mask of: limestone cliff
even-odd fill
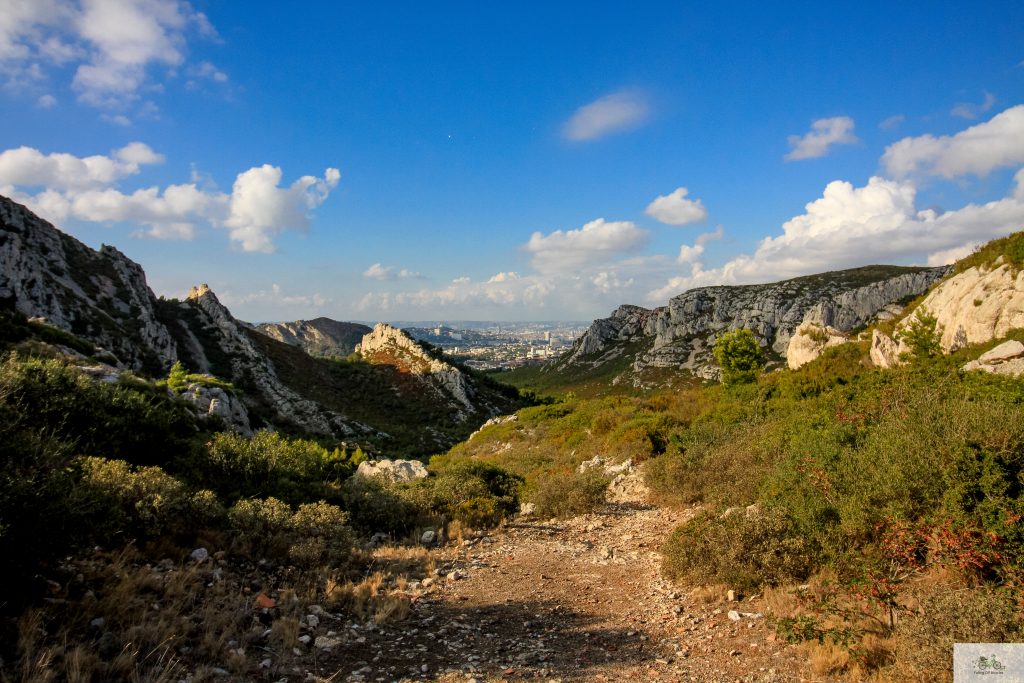
[[[725,331],[741,328],[752,329],[775,363],[785,357],[790,340],[800,324],[808,321],[846,333],[881,316],[890,315],[892,305],[920,295],[948,271],[944,268],[912,268],[888,266],[868,267],[809,276],[766,285],[704,287],[690,290],[671,299],[667,306],[651,309],[634,306],[620,306],[609,318],[595,321],[569,352],[547,366],[546,372],[570,373],[581,367],[591,367],[628,360],[630,366],[617,379],[640,383],[639,377],[650,368],[680,369],[702,378],[716,378],[719,373],[711,352],[715,339]]]

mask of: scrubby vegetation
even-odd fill
[[[131,378],[115,384],[94,381],[65,359],[35,357],[9,352],[0,360],[0,528],[0,553],[5,559],[5,577],[19,587],[0,602],[0,661],[17,663],[25,680],[54,666],[69,670],[81,665],[103,680],[138,680],[175,671],[178,657],[161,638],[172,633],[178,647],[215,661],[230,660],[227,641],[205,642],[210,633],[166,621],[135,623],[149,618],[117,611],[138,603],[134,590],[148,591],[150,567],[159,562],[175,566],[200,547],[219,552],[221,571],[272,571],[276,567],[308,600],[366,612],[379,619],[399,618],[409,607],[383,586],[389,571],[365,546],[369,535],[382,532],[400,540],[428,526],[442,532],[449,522],[476,529],[493,526],[518,508],[519,477],[485,463],[453,463],[435,468],[434,477],[403,485],[350,477],[365,456],[362,449],[259,431],[251,438],[220,430],[220,423],[200,421],[174,393],[187,373],[178,367],[166,383]],[[98,656],[88,644],[97,634],[79,617],[68,617],[71,607],[34,611],[55,585],[76,584],[65,576],[106,577],[111,564],[121,566],[104,584],[60,600],[62,606],[89,600],[91,613],[116,613],[117,638],[135,639],[131,657],[112,664],[115,653]],[[183,601],[178,593],[162,598],[182,610],[175,619],[187,620],[216,606],[231,616],[214,620],[242,640],[252,624],[244,595],[207,592],[210,602]],[[197,566],[176,590],[190,590],[216,579]],[[371,565],[377,567],[374,588],[365,588],[363,578]],[[59,640],[84,643],[78,651],[59,644]],[[153,629],[153,637],[132,635],[137,628]]]

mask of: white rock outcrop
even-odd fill
[[[940,341],[943,351],[949,353],[970,344],[981,344],[1007,335],[1010,330],[1024,328],[1024,270],[1015,273],[1009,265],[997,262],[995,266],[988,268],[972,267],[942,282],[931,291],[918,308],[899,325],[897,329],[904,329],[922,309],[936,317],[941,332]]]
[[[796,369],[820,356],[823,351],[827,348],[847,343],[849,339],[847,335],[832,327],[809,321],[805,321],[798,326],[788,345],[786,353],[787,364],[790,369]]]
[[[237,398],[220,387],[205,385],[195,382],[188,385],[181,397],[189,403],[200,418],[219,417],[231,430],[246,436],[252,436],[253,432],[248,413],[243,403]]]
[[[873,329],[869,355],[871,360],[875,367],[885,369],[889,369],[902,364],[899,345],[893,339],[883,332]]]
[[[401,366],[420,378],[436,392],[440,398],[450,403],[458,410],[457,417],[461,420],[466,420],[469,414],[476,412],[477,408],[474,402],[475,391],[463,372],[454,366],[427,353],[420,344],[405,332],[386,323],[379,323],[365,336],[355,350],[369,359]]]
[[[1003,375],[1018,377],[1024,375],[1024,344],[1015,340],[1010,340],[999,345],[983,354],[979,358],[964,365],[962,369],[966,371],[983,371]]]
[[[430,474],[422,462],[414,460],[400,460],[381,459],[379,460],[370,460],[360,463],[354,476],[368,478],[376,478],[391,483],[403,483],[425,478]]]

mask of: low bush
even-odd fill
[[[349,559],[353,543],[353,535],[348,523],[348,515],[338,507],[322,501],[300,505],[295,512],[285,503],[274,498],[239,500],[227,513],[235,533],[235,550],[256,557],[265,557],[291,562],[303,568],[319,567],[325,564],[336,566],[344,565]]]
[[[722,518],[702,514],[674,530],[663,546],[663,570],[669,578],[690,580],[701,583],[720,583],[744,590],[750,590],[762,585],[771,585],[802,580],[808,576],[814,565],[811,549],[795,532],[792,522],[775,509],[747,513],[741,510]]]
[[[342,505],[349,515],[351,523],[360,532],[368,535],[379,532],[398,537],[404,536],[417,526],[424,516],[427,498],[421,494],[419,489],[408,490],[409,487],[389,486],[374,478],[360,476],[350,478],[341,485],[340,494]]]
[[[518,493],[523,479],[489,463],[474,461],[463,461],[455,463],[440,471],[438,475],[429,479],[423,485],[430,487],[431,511],[450,520],[455,520],[471,528],[486,528],[496,526],[502,519],[517,512],[519,505]]]
[[[352,472],[353,467],[350,462],[313,441],[301,439],[290,439],[275,432],[259,431],[250,438],[228,432],[216,433],[207,445],[208,456],[199,460],[195,465],[202,470],[202,481],[216,490],[225,500],[232,501],[243,497],[264,496],[275,497],[294,504],[324,496],[324,483],[342,479]]]
[[[928,682],[952,679],[952,656],[953,644],[959,642],[1003,643],[1020,642],[1024,634],[1024,623],[1014,596],[1007,591],[988,587],[968,588],[954,588],[938,585],[928,585],[914,589],[912,596],[912,606],[897,623],[893,635],[896,658],[895,672],[897,680]]]
[[[530,500],[536,505],[536,514],[546,517],[565,517],[583,514],[593,511],[605,502],[609,478],[595,469],[589,469],[582,472],[550,472],[547,476],[539,477]]]

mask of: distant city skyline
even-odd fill
[[[6,3],[0,17],[0,190],[91,246],[112,244],[144,267],[154,292],[180,298],[194,285],[206,281],[235,316],[252,322],[326,318],[359,321],[587,321],[607,315],[621,303],[657,307],[692,286],[765,282],[870,264],[939,265],[965,255],[976,245],[1024,227],[1024,6],[1016,2],[834,5],[820,4],[538,3],[281,3],[162,0],[39,0]]]

